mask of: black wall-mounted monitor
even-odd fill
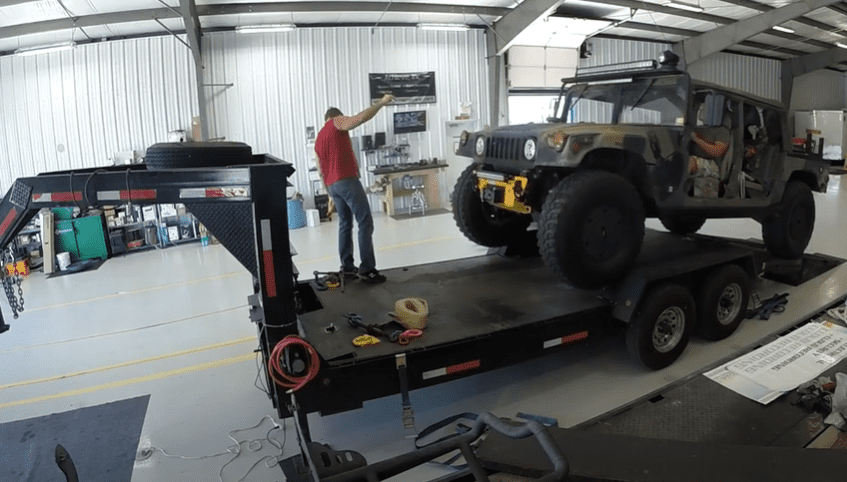
[[[409,111],[405,112],[394,112],[394,134],[400,134],[426,131],[426,111]]]
[[[386,143],[386,134],[383,132],[377,132],[374,136],[374,148],[378,148],[384,146]]]

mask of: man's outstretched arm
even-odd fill
[[[391,102],[395,98],[390,94],[385,94],[382,99],[354,116],[338,116],[334,118],[334,123],[337,129],[348,131],[357,127],[372,119],[382,107]]]

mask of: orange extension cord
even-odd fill
[[[300,389],[317,376],[320,366],[320,361],[317,353],[311,345],[301,338],[295,335],[288,335],[279,342],[272,351],[269,361],[269,372],[273,380],[278,384],[295,392]],[[309,355],[308,365],[308,369],[305,375],[298,377],[285,372],[280,361],[282,355],[285,348],[293,345],[298,345],[303,347]]]

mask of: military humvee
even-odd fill
[[[801,256],[811,237],[816,213],[812,191],[825,192],[829,176],[827,164],[815,153],[792,151],[785,110],[782,105],[695,80],[677,68],[678,57],[666,51],[658,61],[620,64],[565,79],[549,123],[508,126],[462,134],[457,153],[473,160],[457,181],[452,197],[454,218],[466,237],[484,246],[504,246],[524,235],[532,222],[536,221],[538,246],[546,265],[569,283],[579,288],[598,288],[620,277],[630,268],[642,245],[645,217],[658,217],[669,231],[680,234],[695,233],[708,218],[753,218],[762,224],[764,243],[772,255],[793,259]]]

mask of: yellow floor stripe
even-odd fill
[[[76,372],[68,374],[39,379],[13,383],[5,385],[0,385],[0,390],[63,379],[130,366],[195,353],[236,345],[249,342],[257,342],[256,337],[247,337],[205,346],[137,360]]]
[[[86,394],[102,390],[152,381],[183,374],[254,360],[257,354],[251,352],[247,354],[187,367],[158,373],[142,377],[132,378],[110,383],[53,394],[29,399],[0,404],[0,409],[72,396]]]
[[[183,286],[208,281],[214,281],[241,275],[250,275],[246,272],[234,272],[176,283],[168,285],[155,286],[131,291],[123,291],[101,296],[67,302],[60,304],[44,306],[33,308],[27,308],[26,313],[50,309],[62,308],[70,306],[93,302],[114,298],[127,295],[131,295],[160,290],[165,289],[171,289],[179,286]]]
[[[459,239],[465,239],[455,236],[447,236],[443,237],[433,238],[386,246],[376,248],[379,251],[385,251],[407,247],[431,243]],[[297,265],[306,265],[319,262],[330,261],[337,258],[335,255],[331,255],[320,258],[316,258],[304,260],[295,260]]]

